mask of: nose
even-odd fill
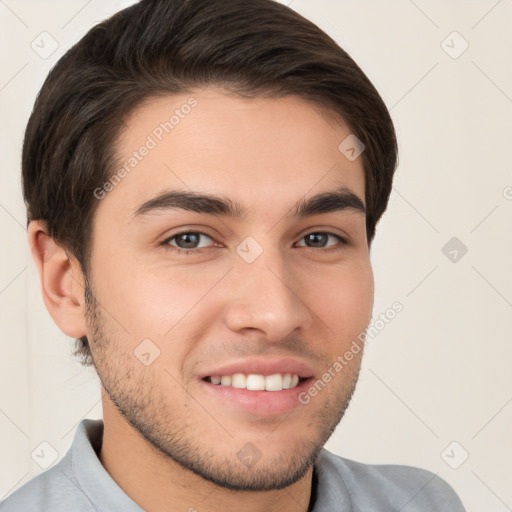
[[[305,286],[301,286],[300,280],[276,249],[272,254],[266,250],[253,263],[248,263],[241,259],[237,261],[226,286],[229,291],[226,296],[228,301],[225,322],[230,329],[241,334],[249,334],[249,331],[255,330],[270,343],[276,343],[291,335],[298,328],[307,329],[311,324],[314,315],[307,305],[307,300],[304,294]]]

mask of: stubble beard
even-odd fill
[[[322,399],[323,403],[314,416],[314,422],[310,425],[297,425],[296,431],[300,433],[306,429],[317,433],[315,437],[305,442],[297,441],[294,445],[277,453],[267,453],[261,445],[262,457],[252,466],[247,468],[236,455],[237,449],[229,456],[199,437],[195,431],[199,423],[205,423],[196,415],[196,425],[187,423],[184,407],[179,411],[165,403],[164,397],[156,395],[152,390],[159,387],[154,385],[155,371],[141,364],[132,353],[119,348],[123,346],[115,337],[107,334],[106,322],[100,308],[86,280],[87,312],[88,326],[92,335],[89,341],[94,366],[104,389],[120,414],[149,445],[154,452],[165,462],[173,461],[183,468],[220,487],[238,491],[267,491],[285,488],[300,480],[315,462],[323,447],[343,417],[354,393],[359,373],[359,366],[355,364],[349,380],[338,385],[336,393],[327,394],[319,393],[310,403]],[[252,440],[231,437],[231,442],[239,448]],[[189,399],[187,409],[198,407],[195,399]],[[219,438],[217,428],[210,438]],[[203,417],[215,422],[205,412]],[[162,379],[172,377],[161,374]],[[214,442],[218,447],[222,444]]]

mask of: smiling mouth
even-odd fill
[[[251,391],[280,391],[295,388],[304,381],[309,379],[300,377],[296,374],[284,373],[278,373],[270,375],[236,373],[232,375],[223,375],[207,376],[201,380],[216,385],[241,389],[245,389]]]

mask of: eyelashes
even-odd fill
[[[178,252],[188,252],[192,251],[197,252],[202,248],[183,248],[172,246],[168,243],[174,239],[178,239],[181,237],[192,235],[196,235],[196,238],[204,237],[214,240],[208,235],[200,231],[194,231],[191,230],[187,231],[183,231],[175,234],[163,241],[162,244],[163,245],[170,248]]]
[[[184,248],[173,245],[169,242],[191,238],[192,240],[188,243],[199,243],[201,238],[204,237],[213,241],[213,238],[204,232],[195,230],[185,230],[174,234],[163,241],[159,245],[178,254],[187,255],[192,253],[199,254],[205,250],[210,250],[214,248],[213,246]],[[348,243],[345,238],[335,233],[327,231],[313,231],[301,237],[300,241],[314,236],[317,240],[319,235],[323,237],[328,241],[330,237],[335,239],[339,242],[333,246],[322,247],[300,246],[310,249],[326,253],[334,252],[342,250]]]

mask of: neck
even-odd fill
[[[218,486],[185,468],[169,457],[165,456],[145,439],[109,404],[104,402],[104,430],[102,446],[99,458],[103,466],[117,484],[135,503],[148,512],[172,512],[176,511],[199,512],[206,510],[213,512],[239,512],[241,502],[245,512],[303,512],[308,510],[311,493],[313,468],[311,466],[301,479],[288,487],[282,489],[266,491],[237,491]]]

